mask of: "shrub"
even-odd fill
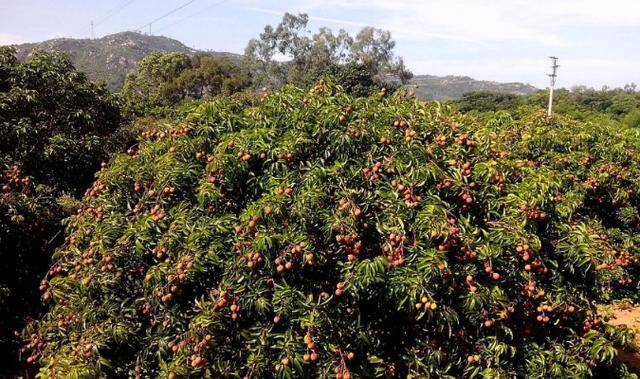
[[[635,128],[640,128],[640,109],[631,112],[624,117],[623,121],[627,126]]]
[[[89,190],[79,213],[70,218],[66,245],[58,250],[44,287],[44,299],[52,304],[46,316],[26,329],[31,361],[39,361],[41,377],[327,377],[544,377],[625,376],[626,368],[613,360],[629,342],[630,332],[606,324],[596,313],[594,304],[637,292],[638,201],[640,139],[630,129],[579,123],[535,113],[517,123],[502,113],[484,126],[438,105],[381,92],[368,98],[351,98],[338,87],[321,83],[307,92],[290,87],[255,99],[216,99],[197,106],[177,120],[157,122],[142,133],[137,148],[114,159]]]
[[[198,54],[192,57],[181,53],[158,53],[150,54],[141,60],[135,72],[128,75],[125,81],[122,94],[127,110],[135,114],[142,115],[155,111],[160,107],[170,107],[186,99],[195,99],[222,94],[231,94],[244,89],[250,85],[250,77],[237,66],[226,58],[214,56],[207,54]]]
[[[62,55],[37,52],[25,63],[18,62],[13,49],[0,46],[0,355],[14,363],[16,359],[13,331],[23,329],[27,316],[34,316],[40,307],[38,283],[50,263],[50,254],[57,242],[61,240],[63,211],[56,201],[64,193],[80,197],[84,189],[92,183],[94,174],[111,149],[117,149],[120,142],[112,138],[121,121],[118,103],[104,89],[93,84],[73,68],[68,59]],[[7,368],[11,369],[13,365],[4,363],[0,369],[0,377]]]
[[[459,111],[463,113],[467,113],[475,111],[480,112],[485,112],[506,111],[514,114],[522,103],[522,96],[505,93],[481,92],[470,92],[463,94],[461,99],[453,102]]]

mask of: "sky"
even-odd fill
[[[477,79],[529,83],[543,89],[548,85],[549,55],[559,56],[557,85],[563,87],[582,85],[598,88],[604,86],[617,87],[632,82],[640,84],[640,0],[323,0],[17,0],[0,0],[0,45],[36,41],[62,37],[90,38],[90,22],[94,20],[96,37],[127,30],[136,30],[171,11],[184,5],[181,9],[151,24],[151,33],[175,38],[193,48],[242,53],[249,39],[256,37],[267,24],[277,25],[285,11],[310,15],[309,31],[325,26],[335,30],[344,29],[354,34],[365,25],[390,30],[396,42],[395,54],[402,57],[413,74],[466,75]]]

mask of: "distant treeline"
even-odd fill
[[[555,91],[553,109],[555,113],[566,115],[579,120],[585,120],[600,116],[608,116],[633,127],[640,127],[640,95],[635,84],[630,84],[620,88],[604,88],[599,90],[585,87],[575,87],[571,89],[560,89]],[[546,107],[548,103],[548,91],[543,90],[528,96],[521,96],[509,94],[502,94],[487,92],[473,92],[465,94],[461,99],[451,102],[462,112],[480,112],[503,111],[516,115],[521,107]]]

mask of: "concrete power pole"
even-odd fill
[[[90,23],[91,29],[91,39],[92,39],[96,38],[94,36],[94,22],[92,19]]]
[[[551,59],[552,63],[552,73],[548,74],[550,78],[549,100],[548,107],[548,115],[549,117],[552,113],[553,99],[554,88],[556,80],[557,74],[557,68],[560,66],[557,64],[558,58],[553,56],[548,57]]]

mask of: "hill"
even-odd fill
[[[162,36],[153,36],[132,32],[123,32],[96,39],[83,39],[63,38],[34,43],[16,45],[18,58],[23,61],[36,49],[64,52],[69,55],[77,69],[86,73],[91,80],[105,82],[110,90],[116,91],[120,90],[127,74],[132,71],[143,57],[153,52],[179,52],[189,54],[193,54],[199,51],[187,46],[177,40]],[[519,83],[504,83],[489,81],[482,81],[464,76],[449,76],[417,75],[412,79],[412,84],[418,84],[417,94],[421,99],[452,100],[459,99],[465,92],[484,91],[528,95],[536,92],[537,88],[527,84]],[[234,61],[241,59],[241,55],[223,52],[217,53],[228,57]]]
[[[153,52],[179,52],[189,54],[198,52],[176,40],[162,36],[151,36],[133,32],[122,32],[95,39],[80,39],[66,38],[54,39],[42,42],[16,45],[18,58],[23,61],[36,49],[48,51],[57,51],[67,53],[78,70],[85,72],[90,79],[99,82],[105,82],[110,90],[118,90],[122,87],[125,76],[135,68],[137,63],[145,56]],[[238,55],[227,53],[219,53],[238,59]]]
[[[511,83],[503,83],[499,82],[478,80],[465,76],[450,76],[417,75],[412,79],[411,83],[419,86],[416,90],[416,95],[421,98],[425,99],[446,100],[455,100],[460,98],[464,93],[480,91],[486,92],[509,93],[519,95],[529,95],[535,93],[539,89],[528,84],[519,83],[515,82]]]

